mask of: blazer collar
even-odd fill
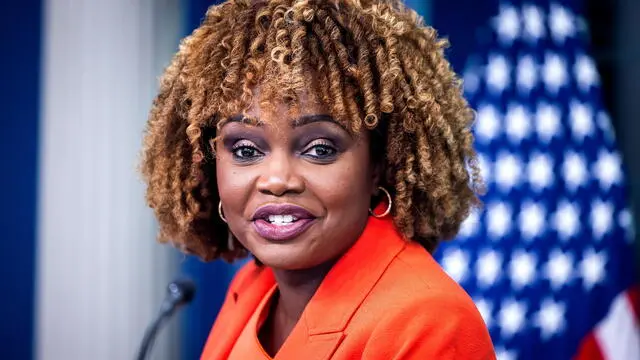
[[[275,359],[288,359],[329,360],[345,337],[344,330],[350,320],[392,261],[407,243],[397,232],[390,218],[379,219],[370,217],[362,235],[356,242],[336,263],[326,276],[306,307],[300,319]],[[252,313],[238,311],[226,322],[217,320],[204,353],[207,359],[221,359],[226,357]],[[239,279],[241,283],[249,281],[253,290],[237,300],[243,304],[230,304],[226,312],[233,312],[237,309],[255,309],[261,300],[275,284],[273,273],[269,268],[258,267],[250,263],[244,279]],[[237,297],[235,290],[231,289],[233,297]],[[244,284],[239,284],[238,288],[244,288]]]
[[[370,217],[362,235],[350,249],[343,255],[329,272],[310,301],[302,314],[302,318],[306,323],[310,336],[339,332],[344,330],[348,322],[394,258],[408,244],[397,232],[391,218],[385,218],[381,219]]]
[[[349,321],[395,257],[407,244],[397,232],[391,220],[370,217],[363,233],[353,246],[340,258],[326,276],[306,307],[292,332],[275,359],[288,359],[329,360],[345,337],[344,331]]]

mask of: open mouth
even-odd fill
[[[298,220],[298,218],[292,215],[269,215],[266,220],[271,224],[278,226],[285,226],[290,225]]]
[[[268,204],[257,209],[252,219],[254,228],[258,234],[265,239],[276,241],[283,241],[292,239],[297,237],[307,230],[315,222],[316,217],[307,210],[299,206],[291,204]]]

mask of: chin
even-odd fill
[[[264,265],[275,269],[290,270],[297,270],[311,268],[322,263],[322,254],[315,249],[314,243],[317,238],[314,234],[306,233],[295,238],[284,241],[278,241],[266,239],[252,231],[244,234],[244,237],[238,239],[251,254]]]
[[[320,264],[323,263],[322,259],[316,259],[317,255],[312,257],[313,253],[309,253],[308,249],[302,249],[298,248],[297,244],[261,244],[253,248],[252,254],[261,262],[266,266],[276,269],[285,270],[299,270],[311,268]]]

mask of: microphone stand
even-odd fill
[[[195,286],[191,280],[178,280],[169,284],[167,288],[167,294],[161,305],[159,312],[147,329],[145,333],[135,360],[145,360],[150,352],[155,338],[159,330],[162,326],[175,312],[177,308],[190,302],[193,298],[195,294]]]

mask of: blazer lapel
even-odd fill
[[[299,359],[312,360],[327,360],[331,358],[345,337],[344,331],[350,320],[391,262],[407,243],[396,231],[391,219],[378,219],[370,217],[363,233],[356,242],[331,269],[306,307],[301,317],[275,358],[277,360]],[[219,360],[226,359],[243,329],[264,296],[275,283],[272,270],[251,264],[244,275],[229,289],[226,301],[220,313],[223,317],[217,319],[202,354],[201,360]]]
[[[248,266],[250,267],[242,277],[238,279],[237,284],[233,284],[228,291],[226,300],[222,308],[219,313],[222,316],[217,319],[210,333],[204,349],[201,356],[201,360],[220,360],[227,359],[238,338],[260,302],[264,296],[275,284],[275,280],[272,273],[269,268],[256,266],[252,261]]]
[[[344,330],[352,317],[393,259],[408,243],[397,233],[391,219],[378,219],[370,217],[362,235],[356,242],[331,269],[306,307],[299,321],[275,359],[300,359],[329,360],[345,337]]]
[[[302,348],[296,352],[296,357],[292,357],[292,359],[326,360],[331,358],[345,336],[342,332],[332,332],[334,333],[320,334],[308,337],[306,342]]]

